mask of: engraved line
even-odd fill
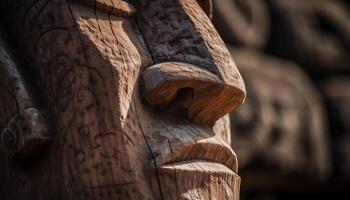
[[[31,21],[31,31],[33,31],[34,27],[38,22],[38,21],[37,19],[42,15],[43,11],[47,6],[49,4],[50,0],[46,0],[46,1],[42,7],[37,11],[37,13]]]
[[[162,200],[164,200],[164,198],[161,185],[160,182],[160,180],[158,168],[155,157],[153,154],[152,150],[148,142],[145,134],[142,128],[140,119],[139,118],[138,114],[137,113],[137,118],[139,123],[138,124],[144,138],[145,144],[146,142],[147,147],[150,152],[151,156],[153,160],[153,162],[155,169],[158,185],[158,186],[160,190],[160,195]]]

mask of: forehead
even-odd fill
[[[219,36],[215,34],[214,27],[211,26],[210,21],[199,5],[203,5],[206,8],[210,8],[211,4],[206,1],[200,0],[198,5],[197,0],[184,1],[162,0],[151,1],[149,0],[128,1],[112,0],[76,0],[86,6],[96,11],[76,8],[72,10],[78,20],[78,23],[81,29],[84,22],[95,24],[86,28],[88,34],[88,28],[94,28],[95,33],[106,36],[110,32],[107,24],[112,24],[115,30],[111,30],[113,35],[127,35],[133,44],[139,43],[144,44],[146,51],[152,54],[152,58],[155,63],[170,61],[179,61],[194,64],[204,68],[209,71],[218,75],[220,74],[214,65],[212,57],[214,51],[209,47],[209,43],[214,44],[218,43]],[[116,42],[120,45],[127,44],[127,39],[122,39]],[[134,32],[141,37],[133,37]],[[86,12],[78,12],[79,10],[86,10]],[[211,39],[204,36],[213,36]],[[81,17],[78,13],[83,13]],[[97,42],[98,38],[93,41]],[[114,40],[109,42],[115,43]],[[135,26],[127,24],[135,24]],[[137,12],[137,16],[133,17],[134,16]],[[105,21],[106,27],[103,24]]]

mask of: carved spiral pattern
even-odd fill
[[[10,131],[9,129],[5,129],[1,134],[1,141],[5,148],[6,147],[8,149],[14,149],[17,145],[19,141],[19,136],[17,131]]]

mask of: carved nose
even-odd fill
[[[158,1],[144,0],[134,1],[137,12],[137,21],[141,32],[149,51],[152,56],[154,63],[158,63],[146,69],[143,74],[144,84],[145,88],[144,93],[146,101],[152,106],[160,108],[178,114],[182,114],[191,120],[202,123],[213,125],[219,118],[232,111],[244,102],[245,94],[245,86],[240,74],[233,61],[224,43],[206,15],[196,0],[166,0]]]
[[[144,89],[144,96],[146,101],[152,106],[186,116],[189,119],[198,122],[212,125],[220,118],[226,114],[232,112],[236,108],[243,103],[245,96],[244,86],[242,87],[241,83],[233,84],[229,84],[217,75],[197,66],[191,64],[178,62],[166,62],[154,65],[149,68],[143,73]]]

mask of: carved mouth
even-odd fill
[[[174,166],[182,163],[193,163],[204,162],[208,163],[208,162],[220,164],[225,166],[231,170],[232,172],[237,173],[238,169],[237,157],[233,150],[220,138],[216,136],[200,140],[193,144],[182,145],[181,147],[175,148],[172,152],[167,154],[163,159],[158,158],[158,161],[161,165],[161,169],[165,169],[170,166]]]
[[[188,160],[164,165],[160,168],[159,175],[161,181],[162,179],[162,188],[168,196],[174,197],[171,199],[239,199],[239,192],[241,179],[237,174],[227,167],[219,163],[200,160]]]

